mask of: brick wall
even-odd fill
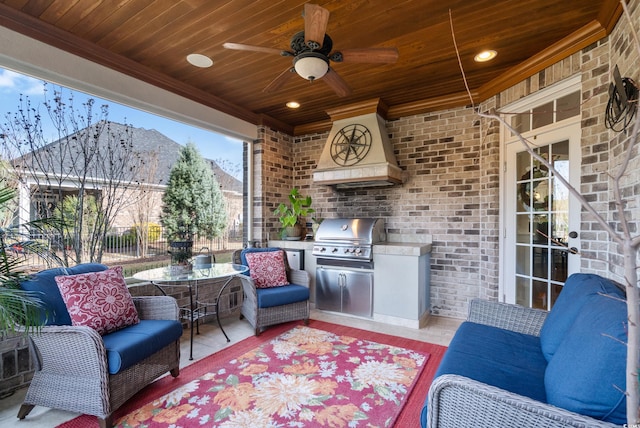
[[[478,296],[497,296],[497,246],[495,228],[482,232],[492,222],[497,224],[498,184],[498,140],[494,137],[480,139],[480,121],[471,108],[461,108],[403,118],[388,122],[387,126],[399,166],[409,172],[408,182],[391,188],[361,189],[337,191],[330,187],[313,184],[312,174],[325,143],[328,133],[309,135],[294,138],[292,143],[284,136],[267,129],[253,152],[265,157],[260,186],[264,189],[263,200],[274,201],[268,205],[262,201],[257,202],[265,213],[285,199],[290,187],[295,186],[313,197],[313,205],[319,217],[382,217],[389,233],[433,235],[431,295],[433,313],[463,318],[466,314],[466,305],[469,299]],[[265,233],[277,234],[279,227],[277,220],[269,214],[263,223]],[[273,166],[277,163],[286,167],[282,172]],[[278,159],[266,158],[266,153]],[[290,146],[291,156],[285,152]],[[495,132],[492,127],[484,131]],[[480,167],[485,162],[487,168]]]
[[[604,215],[608,223],[612,224],[619,233],[621,229],[614,194],[614,177],[619,173],[621,164],[626,156],[629,132],[615,132],[606,128],[604,113],[608,98],[608,88],[614,68],[616,64],[622,77],[628,77],[640,83],[639,56],[637,48],[633,43],[632,29],[624,14],[612,34],[604,41],[593,45],[582,53],[582,63],[583,99],[587,100],[583,108],[583,136],[582,193],[591,201],[598,212]],[[598,273],[612,278],[620,282],[624,282],[624,273],[621,247],[612,242],[601,226],[587,213],[583,213],[582,220],[583,239],[582,250],[585,256],[582,260],[582,270]],[[636,145],[631,161],[620,181],[620,189],[626,200],[626,211],[625,215],[629,222],[629,228],[634,236],[638,236],[640,219],[640,148]],[[632,14],[633,28],[640,30],[640,1],[629,1],[628,6]]]

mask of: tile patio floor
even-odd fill
[[[418,330],[409,328],[393,326],[363,319],[312,310],[311,318],[317,320],[350,326],[356,328],[447,346],[462,320],[434,316],[429,319],[426,327]],[[253,334],[253,329],[246,320],[240,320],[234,317],[222,320],[224,328],[232,341],[228,344],[215,322],[200,325],[200,335],[194,335],[193,361],[189,361],[189,330],[184,331],[181,346],[181,367],[188,365],[204,357],[234,344]],[[27,389],[25,388],[16,392],[11,396],[0,400],[0,427],[35,428],[51,428],[68,420],[75,418],[78,414],[36,406],[24,420],[20,421],[16,416]]]

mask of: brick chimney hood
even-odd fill
[[[332,121],[332,126],[326,143],[313,175],[314,183],[334,186],[338,189],[390,186],[403,183],[406,179],[406,174],[398,167],[385,123],[387,107],[380,99],[375,99],[327,111]]]

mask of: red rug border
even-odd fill
[[[309,327],[331,332],[336,334],[349,335],[362,339],[384,344],[406,348],[431,354],[428,361],[417,380],[403,408],[398,416],[394,425],[398,427],[418,426],[422,407],[430,384],[447,347],[417,340],[316,320],[309,320]],[[301,321],[282,324],[268,328],[259,337],[251,336],[180,369],[180,377],[174,378],[168,375],[161,378],[144,388],[122,406],[115,413],[114,421],[143,404],[163,395],[176,388],[183,385],[220,365],[240,356],[263,343],[272,339],[294,327],[304,325]],[[86,428],[98,426],[97,419],[93,416],[81,415],[56,427],[58,428]]]

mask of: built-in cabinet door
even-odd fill
[[[360,272],[356,270],[340,269],[316,267],[316,308],[323,310],[345,313],[358,316],[367,317],[372,317],[373,299],[373,272]]]
[[[504,268],[503,287],[506,301],[524,306],[550,310],[569,274],[580,271],[580,255],[576,252],[580,247],[579,227],[581,207],[576,198],[571,195],[557,175],[567,178],[574,188],[579,188],[579,151],[580,127],[577,121],[574,125],[558,128],[529,137],[536,153],[551,163],[559,174],[555,174],[528,152],[519,140],[507,144],[505,168],[505,193]]]
[[[316,306],[318,309],[337,312],[341,312],[342,308],[342,288],[340,282],[339,271],[331,268],[317,267],[316,270]]]
[[[342,312],[357,316],[368,317],[372,317],[372,309],[373,303],[372,295],[373,289],[373,272],[341,271],[343,288],[342,301]]]

